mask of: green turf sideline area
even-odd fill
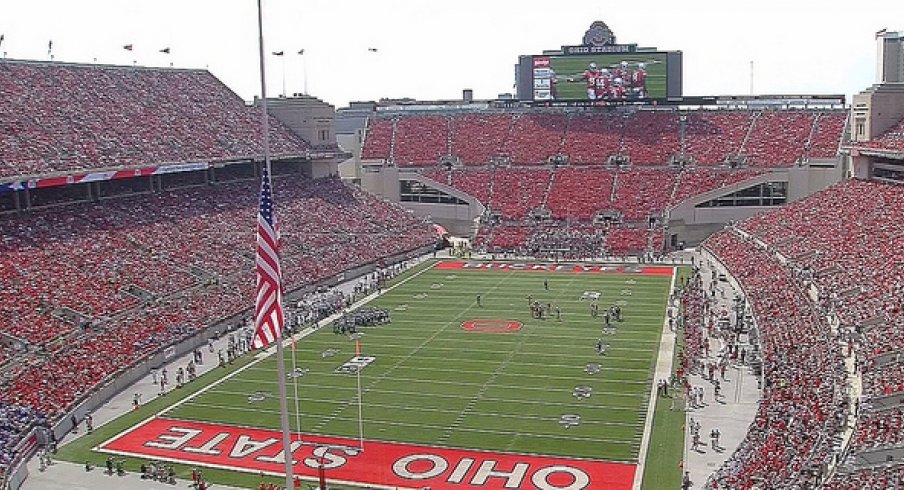
[[[661,397],[656,405],[653,425],[646,462],[643,471],[643,490],[672,490],[680,487],[683,474],[683,466],[685,443],[686,402],[683,395],[683,391],[679,389],[671,391],[671,397]],[[676,337],[676,347],[673,354],[671,375],[675,374],[679,365],[679,358],[684,349],[684,339],[683,330],[678,330]],[[692,273],[692,268],[687,266],[678,267],[676,287],[683,287]]]
[[[395,288],[370,304],[392,312],[392,325],[366,328],[362,354],[376,357],[376,362],[362,370],[365,439],[631,462],[636,461],[648,400],[650,380],[665,309],[669,277],[634,274],[589,274],[462,270],[456,271],[430,270]],[[299,380],[300,432],[356,438],[358,434],[356,377],[334,371],[354,355],[354,346],[345,336],[335,335],[327,328],[297,343],[296,365],[308,370]],[[258,390],[276,394],[275,359],[270,358],[163,414],[171,418],[270,428],[279,428],[278,400],[274,396],[250,404],[247,397]],[[602,292],[601,307],[623,301],[624,320],[615,335],[602,337],[611,345],[607,357],[595,353],[603,318],[591,319],[589,301],[579,299],[586,290]],[[460,324],[473,318],[522,321],[523,329],[510,333],[486,333],[463,331]],[[532,319],[526,297],[560,306],[562,321]],[[567,429],[558,422],[563,414],[580,414],[582,423]],[[591,386],[591,398],[582,401],[573,396],[575,386]],[[594,376],[583,372],[588,363],[599,363],[603,369]],[[290,384],[290,407],[294,410],[293,390]],[[483,307],[476,305],[476,294],[481,294]],[[289,420],[297,431],[293,413]]]

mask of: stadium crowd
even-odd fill
[[[15,448],[22,436],[35,427],[45,426],[47,421],[43,414],[28,407],[0,402],[0,468],[10,464],[16,455]]]
[[[767,383],[760,411],[771,415],[764,419],[759,414],[744,444],[716,476],[714,488],[741,488],[758,478],[776,482],[805,482],[805,470],[813,471],[830,460],[825,442],[836,436],[847,411],[858,415],[847,458],[825,488],[834,489],[863,488],[874,489],[899,488],[902,465],[858,468],[858,454],[904,447],[904,417],[899,406],[871,402],[903,391],[904,360],[900,354],[904,339],[900,326],[904,320],[904,231],[900,218],[904,208],[904,189],[899,185],[854,179],[842,182],[775,211],[750,218],[706,240],[706,247],[718,256],[746,288],[756,311],[762,334],[767,382],[779,372],[782,385],[794,390],[777,399]],[[838,392],[846,377],[841,371],[841,359],[853,352],[862,382],[862,403],[849,408]],[[776,480],[757,471],[780,463]],[[807,429],[812,436],[800,439],[793,426]],[[824,319],[838,321],[839,334],[834,334]],[[782,414],[794,414],[793,425],[785,425]]]
[[[9,177],[104,169],[114,167],[134,167],[189,162],[224,160],[261,155],[260,114],[206,70],[182,70],[15,61],[4,61],[0,66],[0,92],[5,96],[0,111],[0,177]],[[271,116],[271,151],[274,156],[304,155],[310,146]]]
[[[719,165],[735,155],[746,155],[749,166],[762,168],[787,167],[804,158],[832,158],[837,154],[847,115],[842,111],[792,110],[756,110],[684,111],[661,109],[657,110],[628,110],[597,113],[554,111],[524,112],[464,112],[451,114],[403,115],[370,118],[363,150],[363,158],[388,160],[401,167],[419,167],[436,165],[443,156],[457,157],[466,166],[483,166],[500,157],[516,165],[541,165],[557,155],[565,155],[573,164],[605,165],[612,156],[628,157],[633,164],[659,166],[668,164],[671,157],[682,150],[682,124],[685,153],[701,165]],[[892,135],[888,141],[898,141]]]
[[[7,217],[4,238],[0,246],[0,275],[4,287],[0,299],[0,329],[34,347],[11,377],[1,382],[0,403],[32,409],[53,420],[98,386],[157,351],[197,333],[205,326],[241,313],[253,303],[253,250],[257,182],[234,182],[206,187],[181,189]],[[290,176],[275,178],[274,189],[283,234],[283,272],[287,289],[318,282],[355,267],[431,244],[434,240],[426,225],[398,207],[332,178],[313,180]],[[81,324],[63,314],[67,309],[91,321]]]
[[[532,254],[540,249],[564,248],[561,238],[555,238],[559,245],[545,243],[545,235],[566,233],[549,231],[555,228],[564,229],[581,251],[570,254],[576,257],[591,250],[597,257],[611,255],[621,256],[646,252],[659,253],[664,249],[664,231],[658,226],[651,228],[647,218],[660,216],[669,208],[690,197],[743,182],[763,174],[763,170],[751,169],[724,170],[702,167],[682,169],[669,168],[657,169],[643,167],[629,170],[614,170],[591,166],[535,167],[479,167],[448,169],[431,168],[422,170],[425,176],[439,183],[451,186],[474,197],[487,206],[489,214],[499,214],[499,222],[484,222],[481,226],[475,245],[491,253],[505,253]],[[601,212],[613,218],[609,223],[594,224],[594,218]],[[548,211],[549,219],[536,220],[536,211]],[[606,230],[605,244],[599,241],[600,230]]]
[[[842,349],[834,340],[827,324],[796,281],[792,272],[781,264],[765,249],[730,229],[711,236],[704,244],[736,277],[744,289],[758,320],[763,361],[763,391],[759,407],[745,439],[728,460],[712,477],[708,485],[712,489],[804,488],[818,480],[821,466],[831,461],[833,447],[848,409],[844,392],[846,378],[842,363]]]

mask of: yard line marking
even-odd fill
[[[612,346],[609,351],[624,352],[633,352],[650,353],[650,349],[627,347],[620,347]],[[541,352],[528,351],[524,353],[535,355],[566,356],[576,358],[582,358],[586,357],[579,354],[573,355],[554,353],[545,354]],[[433,350],[461,352],[461,347],[449,346],[451,347],[429,347]],[[499,354],[499,350],[487,349],[468,349],[468,352]],[[574,345],[564,345],[546,344],[547,347],[560,347],[564,349],[569,348],[574,352]],[[383,347],[388,347],[411,348],[410,346],[395,344],[379,344]],[[421,343],[424,344],[434,340],[436,336],[432,336]],[[390,356],[397,357],[403,354],[381,354],[382,357]],[[414,348],[414,352],[421,349],[425,346],[421,345]],[[588,346],[589,350],[593,346]],[[414,357],[406,355],[406,357]],[[594,340],[598,337],[593,337]]]
[[[506,373],[507,375],[546,378],[564,379],[573,380],[586,381],[600,378],[592,378],[585,374],[576,376],[568,375],[557,376],[555,375],[546,375],[527,373]],[[632,368],[625,368],[601,366],[601,372],[609,371],[616,372],[635,372],[647,374],[650,369]],[[406,370],[431,371],[448,372],[450,368],[446,367],[406,366]],[[484,374],[489,375],[490,373],[486,371],[463,370],[456,366],[455,374]],[[315,375],[319,374],[343,377],[347,377],[347,375],[333,372],[310,372],[309,374]],[[513,363],[514,365],[521,366],[527,365],[531,366],[554,367],[553,365],[534,363],[529,364],[519,363]],[[254,368],[249,371],[257,371],[261,372],[272,373],[272,370],[261,368]],[[572,366],[558,366],[562,368],[572,368],[575,372],[579,372],[578,366],[570,365]],[[457,361],[454,359],[445,359],[451,362]]]
[[[482,386],[482,383],[474,383],[440,380],[429,380],[410,378],[401,378],[393,377],[390,381],[399,381],[407,384],[414,383],[441,384],[468,387],[477,387]],[[547,391],[548,392],[572,392],[572,388],[562,390],[543,386],[538,387],[518,385],[494,385],[494,388]],[[647,385],[650,380],[638,381],[610,380],[599,380],[604,383],[609,382],[620,385],[625,384],[630,384]],[[235,382],[251,383],[256,384],[277,384],[277,381],[263,380],[248,380],[236,379]],[[307,385],[310,386],[320,386],[332,389],[340,389],[342,388],[353,389],[353,386],[343,387],[332,385]],[[626,393],[626,396],[644,396],[645,392],[635,394]],[[376,388],[369,387],[362,390],[365,392],[372,390],[380,391]],[[343,375],[345,378],[349,375]]]
[[[478,402],[482,399],[488,388],[505,368],[508,362],[514,358],[521,345],[517,345],[510,350],[508,355],[489,376],[483,384],[477,394],[469,400],[465,407],[459,412],[457,417],[447,429],[440,437],[437,442],[443,444],[448,441],[452,434],[472,411]]]
[[[558,406],[575,408],[575,404],[532,399],[530,400],[515,398],[501,398],[489,396],[484,398],[485,401],[514,403],[523,404],[535,404],[545,406]],[[417,392],[397,390],[393,390],[371,389],[368,393],[383,395],[394,395],[423,397],[425,392]],[[641,415],[645,414],[645,410],[638,410],[637,407],[627,407],[614,405],[598,404],[590,408],[601,408],[614,410],[631,411],[637,412]],[[445,398],[457,400],[469,400],[470,396],[446,393],[431,393],[429,397],[441,398]],[[627,395],[622,392],[616,392],[594,391],[596,395],[611,397],[625,396],[630,398],[635,395]],[[299,397],[300,400],[304,400],[319,401],[327,403],[335,403],[336,401],[332,399],[304,398]],[[247,395],[245,392],[237,392],[216,390],[215,393]],[[324,385],[313,385],[309,387],[320,388],[330,388],[330,386]]]
[[[492,416],[506,419],[523,420],[544,420],[554,424],[558,424],[558,416],[526,415],[522,415],[507,413],[472,411],[472,414],[480,416]],[[193,401],[186,404],[191,406],[220,409],[224,409],[260,413],[279,413],[278,411],[265,408],[239,407],[232,405],[225,405],[214,403],[208,403]],[[426,412],[446,414],[457,414],[461,411],[427,407],[416,407],[382,404],[369,404],[368,407],[374,407],[396,409],[405,409],[420,412]],[[639,421],[635,423],[585,419],[582,423],[587,424],[627,427],[641,427],[644,425]],[[325,418],[331,415],[308,412],[304,416],[312,418]],[[382,419],[370,419],[382,423]],[[439,441],[440,445],[446,441]]]
[[[497,402],[510,403],[522,405],[531,405],[565,407],[569,407],[573,408],[579,406],[574,403],[567,403],[542,400],[523,400],[506,398],[484,397],[482,401],[491,402]],[[645,410],[638,411],[636,407],[629,407],[601,404],[595,404],[586,408],[622,411],[638,412],[638,417],[645,417]],[[419,392],[392,390],[372,390],[372,393],[419,397],[424,398],[424,392]],[[467,400],[471,397],[457,395],[453,394],[444,393],[442,394],[430,394],[430,397],[460,400]],[[228,395],[239,395],[244,396],[248,393],[223,390],[211,390],[212,393]],[[313,398],[305,397],[299,397],[299,400],[329,403],[334,403],[332,399]],[[617,395],[622,393],[602,392],[595,392],[596,395]],[[414,405],[398,405],[398,408],[422,408]]]
[[[468,432],[502,435],[518,435],[534,437],[540,437],[556,439],[573,440],[592,442],[604,442],[608,444],[619,444],[624,445],[637,446],[639,438],[628,440],[622,439],[594,438],[578,436],[566,436],[548,433],[526,432],[519,432],[503,430],[495,430],[475,428],[458,428],[457,430]],[[445,429],[445,426],[415,423],[378,420],[369,420],[365,419],[368,423],[394,426],[427,429]],[[278,414],[279,410],[254,409],[256,410],[234,407],[230,409],[249,411]],[[340,417],[338,416],[334,419],[342,421],[357,421],[357,417]],[[219,424],[220,422],[204,419],[197,419],[206,422]],[[223,408],[222,406],[214,405],[210,405],[210,408]],[[439,447],[450,447],[439,444],[435,445]],[[587,422],[587,424],[594,424],[594,422]],[[197,406],[197,402],[191,402]]]

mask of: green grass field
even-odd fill
[[[375,362],[361,371],[365,439],[636,463],[649,401],[652,372],[657,354],[671,277],[635,274],[586,274],[465,270],[428,270],[401,278],[396,286],[368,305],[391,310],[392,324],[364,329],[363,354],[377,357]],[[354,356],[354,343],[326,327],[296,343],[295,364],[309,370],[298,381],[299,426],[296,422],[294,389],[289,383],[290,426],[300,432],[355,438],[359,436],[356,376],[337,373],[335,368]],[[213,375],[226,380],[170,409],[174,403],[213,381],[206,376],[185,391],[156,401],[150,410],[163,410],[163,417],[275,429],[280,426],[277,397],[249,404],[248,395],[260,391],[277,393],[274,357],[270,357],[232,376],[233,368]],[[595,353],[603,318],[591,319],[589,302],[579,299],[584,291],[601,291],[600,309],[619,302],[625,318],[615,334],[601,337],[611,345],[607,356]],[[94,434],[63,449],[62,457],[75,461],[103,461],[104,455],[89,448],[141,419],[130,413]],[[475,318],[522,321],[523,329],[509,333],[483,333],[462,330],[461,323]],[[526,297],[560,306],[562,319],[531,319]],[[255,477],[213,469],[208,477],[225,484],[253,486]],[[567,429],[558,423],[563,414],[580,414],[581,425]],[[591,398],[579,400],[573,396],[575,386],[591,386]],[[593,376],[584,372],[587,363],[600,363],[602,370]],[[322,356],[329,349],[339,350],[333,357]],[[483,307],[476,306],[475,295],[481,294]],[[287,365],[290,370],[292,351],[287,349]],[[189,470],[179,465],[180,475]]]
[[[668,276],[552,274],[516,272],[426,271],[371,304],[392,311],[393,324],[365,329],[363,352],[378,359],[361,373],[366,439],[622,461],[636,461],[647,405],[650,379],[662,322]],[[358,436],[356,376],[336,373],[334,369],[354,355],[354,345],[345,337],[325,329],[297,343],[296,364],[310,370],[298,383],[301,431],[327,435],[354,437]],[[267,360],[165,414],[169,417],[232,424],[246,424],[250,416],[261,427],[278,427],[278,404],[275,397],[249,406],[247,395],[259,390],[276,392],[275,360]],[[618,334],[609,337],[610,355],[600,356],[594,351],[602,320],[590,318],[589,302],[580,300],[581,293],[590,290],[603,292],[601,306],[624,300],[625,321],[618,325]],[[480,333],[461,330],[460,323],[473,319],[520,320],[525,328],[515,333]],[[557,304],[563,312],[561,321],[531,319],[526,297],[531,294],[536,301]],[[580,413],[583,423],[566,431],[558,422],[561,414]],[[572,395],[579,384],[593,387],[593,396],[581,402]],[[585,365],[592,362],[600,363],[603,371],[593,376],[584,373]],[[321,356],[328,349],[340,349],[335,358]],[[474,296],[481,292],[484,307],[477,307]],[[543,279],[549,278],[549,291],[544,290]]]
[[[646,86],[649,98],[656,99],[666,98],[666,90],[667,66],[665,54],[651,53],[647,54],[633,53],[634,54],[570,56],[555,57],[551,58],[551,67],[559,77],[558,90],[558,98],[564,100],[587,100],[586,84],[581,77],[591,61],[595,62],[600,68],[607,68],[616,66],[622,61],[626,61],[633,66],[637,63],[645,63],[647,71]],[[569,77],[575,80],[571,82],[567,81]]]

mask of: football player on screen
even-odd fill
[[[597,86],[600,73],[595,62],[591,62],[586,70],[584,71],[583,78],[586,83],[586,92],[589,100],[597,100]]]
[[[595,100],[603,100],[607,98],[611,89],[612,78],[609,70],[603,67],[600,71],[596,81]]]
[[[631,83],[631,90],[637,98],[647,98],[647,93],[645,84],[647,72],[645,63],[640,62],[637,66],[637,69],[633,71],[630,81]]]

